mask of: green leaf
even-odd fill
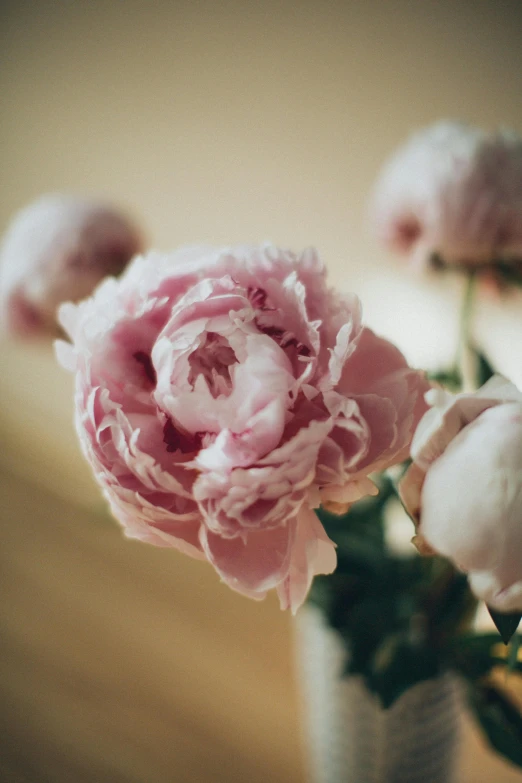
[[[429,372],[427,374],[428,379],[437,382],[453,391],[460,391],[462,384],[462,378],[459,368],[453,367],[445,370],[440,370]]]
[[[444,633],[451,636],[461,628],[464,621],[474,614],[477,602],[470,590],[467,577],[453,568],[449,563],[445,563],[446,569],[438,580],[434,578],[430,587],[430,595],[426,602],[426,610],[429,615],[431,623],[438,633]]]
[[[510,662],[510,655],[503,656],[498,654],[501,643],[496,633],[480,634],[471,633],[459,635],[453,638],[448,654],[448,665],[458,671],[464,677],[472,682],[488,676],[494,668],[499,666],[506,667],[513,671],[522,672],[522,662],[517,660]]]
[[[522,286],[522,269],[520,263],[509,263],[509,261],[497,260],[495,263],[496,272],[506,285]]]
[[[477,376],[476,380],[479,387],[487,382],[496,372],[483,352],[475,346],[471,347],[477,359]]]
[[[330,610],[332,601],[331,589],[324,578],[316,577],[313,582],[309,593],[307,599],[312,604],[320,608],[327,616]]]
[[[394,633],[397,627],[397,619],[395,609],[395,596],[385,592],[384,594],[366,595],[353,603],[348,609],[339,604],[337,613],[332,613],[331,620],[333,626],[337,628],[342,635],[350,654],[347,663],[346,674],[361,674],[366,675],[371,668],[374,654],[376,650],[386,637]]]
[[[512,638],[509,648],[508,660],[508,669],[512,672],[517,671],[522,668],[522,666],[518,660],[518,654],[520,646],[521,641],[521,637],[519,634],[515,634]]]
[[[508,695],[495,686],[489,683],[475,683],[470,692],[470,702],[476,716],[491,746],[498,752],[513,763],[522,768],[522,717],[518,708],[511,700]]]
[[[507,645],[516,631],[522,618],[522,612],[519,611],[510,613],[501,613],[489,606],[486,606],[492,619],[501,636],[503,642]]]
[[[389,708],[402,694],[418,683],[437,676],[440,671],[437,652],[428,646],[422,646],[412,645],[405,634],[396,634],[387,637],[374,653],[371,671],[367,673],[365,680],[369,689],[377,695],[385,709]]]

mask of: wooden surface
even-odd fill
[[[1,781],[93,781],[163,782],[178,781],[285,781],[301,779],[288,620],[271,602],[245,606],[245,601],[227,591],[204,565],[193,563],[172,553],[125,542],[109,518],[97,518],[3,473],[0,482],[3,504],[10,514],[2,513],[2,592],[0,616],[2,638],[0,772]]]
[[[382,160],[411,130],[442,117],[461,117],[489,128],[501,123],[522,129],[520,0],[356,2],[212,2],[104,0],[94,3],[46,0],[33,3],[5,0],[0,5],[0,92],[2,96],[0,220],[2,228],[14,211],[46,190],[93,192],[127,205],[143,222],[152,244],[163,249],[189,242],[272,241],[296,248],[317,244],[336,286],[361,293],[367,320],[399,343],[413,363],[430,367],[451,356],[457,324],[457,287],[413,280],[392,268],[367,232],[367,197]],[[80,454],[72,427],[71,379],[55,365],[50,347],[0,342],[0,695],[0,783],[304,783],[290,620],[271,599],[257,605],[223,587],[209,567],[175,553],[127,541],[108,518]],[[517,300],[481,302],[476,314],[476,333],[499,368],[522,384],[522,306]],[[459,783],[516,783],[522,775],[491,755],[467,723]]]

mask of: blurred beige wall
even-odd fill
[[[3,0],[1,8],[1,124],[2,178],[0,221],[3,226],[12,212],[42,192],[61,189],[103,193],[129,205],[148,227],[152,243],[166,248],[190,241],[232,242],[269,239],[289,246],[317,245],[339,281],[377,256],[366,232],[365,203],[381,160],[413,129],[442,117],[459,118],[490,127],[503,123],[522,129],[521,81],[522,77],[522,9],[519,0],[395,0],[349,0],[295,3],[234,1],[150,2],[131,0]]]
[[[152,244],[163,249],[190,242],[272,241],[296,248],[316,244],[338,286],[361,292],[369,321],[396,339],[417,364],[434,364],[451,353],[458,294],[454,287],[414,280],[391,263],[369,234],[366,203],[380,163],[411,130],[443,117],[460,118],[489,128],[503,123],[522,131],[522,3],[517,0],[258,2],[139,2],[133,0],[2,0],[0,6],[0,229],[14,211],[43,192],[61,190],[100,194],[128,207],[145,226]],[[92,514],[101,505],[79,453],[71,423],[72,395],[69,378],[56,368],[49,349],[0,344],[0,451],[3,596],[0,600],[0,633],[2,640],[0,772],[7,783],[128,783],[301,781],[295,695],[291,681],[290,618],[281,615],[274,601],[256,605],[224,589],[210,570],[177,554],[125,542],[117,529]],[[521,306],[518,300],[485,302],[476,327],[503,370],[522,382]],[[519,775],[487,757],[477,738],[466,745],[461,783],[520,781]]]

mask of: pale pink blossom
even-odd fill
[[[368,474],[406,458],[415,425],[426,408],[422,397],[427,385],[423,375],[410,369],[400,351],[362,326],[359,300],[353,295],[343,296],[327,287],[324,267],[313,249],[298,255],[269,246],[182,249],[170,255],[151,254],[136,258],[119,280],[107,279],[88,301],[61,306],[60,319],[73,344],[58,343],[60,362],[76,373],[76,422],[83,449],[114,513],[128,536],[208,560],[228,586],[258,600],[275,587],[282,607],[296,610],[305,598],[315,573],[330,573],[336,566],[335,550],[313,510],[322,503],[342,506],[376,490]]]
[[[426,549],[443,554],[469,575],[471,587],[477,596],[501,611],[522,610],[522,393],[512,384],[500,376],[495,376],[475,393],[452,395],[441,390],[431,390],[426,397],[433,407],[421,419],[412,443],[413,462],[400,486],[401,495],[407,509],[417,525],[419,550]]]
[[[46,195],[22,210],[15,216],[7,230],[0,253],[0,318],[4,329],[12,335],[27,336],[57,332],[57,307],[64,301],[77,301],[89,295],[103,277],[120,273],[132,257],[143,249],[141,234],[130,220],[119,211],[100,202],[62,195]]]
[[[486,265],[494,262],[519,263],[522,259],[522,138],[512,132],[500,131],[490,134],[461,123],[440,122],[415,134],[395,153],[384,167],[376,186],[373,209],[373,218],[378,236],[390,248],[409,257],[414,265],[421,267],[436,255],[441,263],[469,266]]]

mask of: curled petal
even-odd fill
[[[431,406],[419,424],[412,442],[412,455],[415,460],[424,470],[441,455],[447,446],[462,429],[489,408],[508,401],[522,401],[522,394],[511,382],[499,375],[495,375],[474,394],[466,394],[452,395],[442,390],[434,389],[427,393],[426,398]]]
[[[155,510],[153,515],[137,513],[136,502],[126,502],[112,494],[106,493],[113,513],[123,526],[126,537],[162,547],[173,548],[196,559],[206,559],[199,538],[199,520],[179,521],[174,517],[165,515],[164,520]]]
[[[292,439],[260,460],[250,468],[236,468],[230,472],[219,472],[201,473],[194,486],[194,495],[210,529],[227,537],[236,537],[249,530],[280,526],[297,515],[306,497],[307,492],[314,480],[317,455],[325,435],[331,428],[331,422],[310,422],[308,427],[301,429]]]

